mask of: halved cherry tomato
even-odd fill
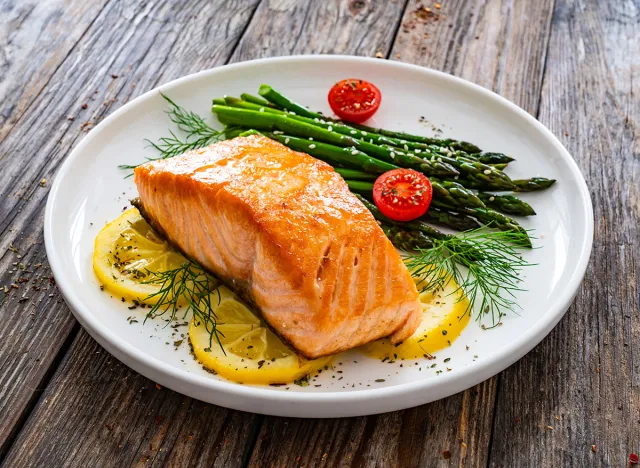
[[[378,88],[372,84],[366,81],[357,79],[345,79],[335,84],[329,92],[328,97],[329,103],[333,111],[340,119],[355,123],[361,123],[373,116],[380,106],[381,98],[381,94]]]
[[[432,197],[432,185],[429,179],[423,174],[410,169],[395,169],[380,175],[374,183],[373,192],[374,202],[382,214],[395,221],[409,221],[420,217],[428,210]]]

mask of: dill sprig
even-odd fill
[[[147,297],[146,301],[154,298],[155,301],[145,319],[161,317],[168,313],[167,324],[175,321],[181,311],[183,320],[187,315],[191,311],[194,318],[202,322],[210,336],[210,346],[212,345],[214,336],[221,349],[225,352],[219,337],[223,334],[217,329],[217,317],[214,311],[214,307],[219,305],[221,297],[219,291],[221,284],[218,280],[194,263],[187,261],[177,268],[171,270],[158,272],[148,272],[151,277],[145,284],[159,285],[160,289]],[[216,292],[218,303],[214,305],[211,298]],[[186,307],[182,308],[186,302]]]
[[[216,142],[227,139],[228,130],[221,131],[213,128],[201,117],[195,113],[187,110],[177,104],[167,96],[161,93],[159,94],[168,102],[169,108],[166,112],[173,123],[177,126],[179,130],[185,133],[184,140],[169,129],[170,136],[160,138],[157,143],[145,138],[150,146],[159,151],[159,156],[144,158],[149,161],[165,159],[180,155],[188,151],[204,147]],[[120,165],[119,169],[134,169],[138,166],[144,163],[133,165]]]
[[[497,326],[507,311],[514,311],[517,306],[515,300],[515,292],[524,290],[517,285],[521,280],[519,276],[521,268],[532,265],[521,257],[516,246],[522,234],[514,231],[489,231],[481,228],[446,237],[442,239],[433,239],[433,247],[429,249],[421,249],[407,256],[404,261],[412,274],[423,286],[423,291],[433,291],[442,290],[452,279],[459,285],[453,295],[461,291],[469,300],[465,314],[473,312],[473,307],[479,303],[479,312],[476,318],[479,322],[487,315],[491,316],[492,324],[490,328]]]

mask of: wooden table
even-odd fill
[[[441,5],[427,0],[222,0],[218,1],[32,0],[0,0],[0,288],[0,452],[3,466],[263,466],[358,466],[625,467],[630,453],[640,451],[640,281],[638,256],[640,213],[640,3],[636,0],[441,0]],[[467,391],[421,407],[376,416],[333,420],[306,420],[259,416],[209,405],[159,387],[116,361],[80,328],[54,286],[43,244],[43,213],[50,184],[64,158],[95,124],[135,96],[180,76],[227,63],[269,56],[314,53],[354,54],[415,63],[457,75],[493,90],[527,110],[552,130],[568,148],[587,178],[595,208],[595,245],[585,281],[566,317],[538,347],[506,371]]]

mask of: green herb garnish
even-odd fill
[[[147,297],[145,301],[152,299],[156,301],[152,306],[145,319],[159,317],[169,313],[168,323],[174,322],[181,312],[183,321],[189,312],[203,324],[210,335],[210,346],[212,345],[214,337],[221,349],[225,352],[219,337],[224,336],[217,328],[217,318],[213,308],[220,303],[221,297],[219,291],[221,284],[218,280],[194,263],[187,261],[177,268],[161,272],[148,272],[151,278],[143,283],[159,285],[160,289]],[[212,297],[215,293],[217,297],[217,304],[212,304]],[[186,307],[181,307],[186,301]]]
[[[414,277],[419,279],[423,285],[422,292],[443,290],[452,279],[459,285],[453,294],[462,291],[470,301],[465,313],[472,313],[473,306],[478,300],[480,312],[476,318],[480,321],[490,313],[493,327],[497,326],[506,311],[514,311],[516,305],[514,292],[523,290],[517,285],[521,281],[519,274],[522,268],[531,265],[521,257],[516,246],[523,236],[520,232],[508,231],[489,231],[485,229],[477,229],[441,239],[433,239],[433,247],[429,249],[421,249],[407,256],[405,262]]]
[[[146,140],[149,144],[161,154],[157,157],[148,157],[146,161],[165,159],[180,155],[188,151],[204,147],[218,141],[224,140],[228,138],[225,131],[216,130],[206,123],[203,118],[193,112],[189,111],[178,105],[166,95],[160,93],[163,98],[169,103],[169,109],[167,113],[171,121],[177,125],[178,129],[187,135],[182,139],[169,129],[170,136],[161,138],[157,143],[147,139]],[[134,169],[142,163],[134,165],[120,165],[119,169]]]

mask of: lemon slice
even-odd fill
[[[280,384],[289,383],[315,372],[330,364],[331,357],[307,360],[298,356],[291,350],[250,310],[227,288],[220,287],[220,298],[216,297],[211,300],[217,320],[217,328],[222,349],[215,338],[211,339],[211,335],[204,324],[196,317],[190,322],[189,335],[195,357],[205,367],[232,381],[249,384]]]
[[[115,220],[105,226],[96,237],[94,245],[93,264],[95,274],[106,290],[115,296],[131,300],[143,300],[160,289],[160,285],[154,284],[144,284],[149,278],[149,272],[156,272],[167,271],[180,267],[186,261],[185,257],[173,250],[167,242],[160,238],[142,217],[136,208],[131,208],[123,213]],[[154,303],[154,299],[147,299],[147,303]]]
[[[382,359],[386,358],[393,359],[413,359],[426,357],[439,350],[449,346],[460,334],[469,322],[470,314],[466,313],[469,302],[465,296],[461,296],[462,292],[458,290],[458,284],[451,279],[442,290],[435,292],[425,292],[419,295],[423,310],[422,321],[415,333],[399,345],[394,345],[386,338],[369,343],[361,348],[368,355]]]

